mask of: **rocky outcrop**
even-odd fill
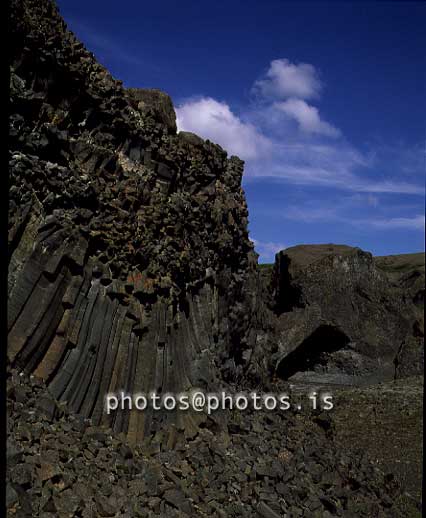
[[[425,253],[417,253],[375,257],[374,261],[378,269],[382,271],[388,279],[392,290],[403,300],[404,314],[408,320],[412,331],[406,338],[399,351],[395,361],[397,377],[403,377],[417,373],[422,374],[424,367],[424,310],[425,288]]]
[[[250,316],[252,304],[248,288],[250,272],[255,270],[255,257],[247,233],[247,209],[241,185],[243,163],[214,144],[176,133],[175,116],[170,97],[156,90],[123,89],[70,32],[50,1],[15,0],[11,4],[10,202],[9,211],[9,335],[8,358],[11,365],[43,378],[56,398],[67,401],[71,408],[98,423],[107,422],[136,441],[152,431],[152,421],[125,414],[112,423],[103,414],[104,393],[115,390],[182,391],[194,386],[213,388],[218,379],[233,381],[241,374],[244,364],[243,352],[255,340]],[[194,427],[192,418],[181,426]]]
[[[269,286],[269,305],[276,317],[271,316],[274,330],[272,341],[274,345],[271,356],[272,367],[281,378],[297,381],[320,381],[324,383],[353,384],[379,381],[410,374],[421,374],[423,358],[422,327],[411,299],[406,297],[407,290],[391,284],[385,273],[377,267],[371,254],[358,249],[342,245],[302,245],[284,250],[277,255]]]
[[[155,119],[159,120],[169,131],[172,134],[177,133],[176,116],[172,102],[169,96],[163,92],[157,89],[146,89],[130,88],[126,90],[126,94],[129,99],[131,106],[143,116],[152,112]]]

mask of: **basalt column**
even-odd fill
[[[76,412],[127,434],[134,442],[160,429],[165,421],[190,432],[197,427],[199,416],[141,412],[104,413],[104,396],[110,392],[185,391],[192,387],[213,388],[223,379],[233,380],[243,372],[246,354],[256,339],[250,317],[253,307],[249,278],[254,270],[254,256],[247,232],[247,210],[241,183],[243,164],[237,157],[229,158],[221,148],[192,134],[176,132],[175,114],[169,96],[156,90],[127,90],[104,69],[67,28],[51,1],[14,0],[11,4],[11,34],[9,260],[9,329],[8,360],[10,364],[44,379],[55,397],[64,401]]]

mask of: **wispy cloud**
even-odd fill
[[[112,37],[101,32],[80,19],[67,17],[68,26],[86,46],[89,50],[95,54],[97,58],[101,60],[112,60],[130,65],[139,66],[151,66],[147,61],[142,58],[140,53],[136,53],[131,49],[120,44]]]
[[[346,191],[373,193],[389,193],[400,194],[423,195],[425,191],[424,186],[406,182],[400,182],[388,180],[379,181],[369,178],[363,178],[351,172],[347,171],[344,162],[344,156],[341,164],[337,163],[331,169],[322,167],[314,164],[306,164],[296,165],[283,162],[275,164],[271,164],[270,168],[266,168],[258,171],[253,170],[252,175],[253,179],[263,176],[270,176],[286,180],[295,185],[316,186],[335,188]],[[268,175],[269,171],[273,174]]]
[[[424,177],[426,170],[426,149],[425,144],[409,145],[405,142],[400,141],[392,144],[385,143],[377,138],[373,141],[368,143],[372,165],[380,167],[381,163],[387,163],[393,172],[407,179],[414,178]]]
[[[423,185],[419,185],[406,182],[401,182],[389,180],[384,180],[380,182],[377,182],[370,180],[364,182],[360,179],[357,179],[350,187],[354,190],[361,192],[378,193],[397,193],[401,194],[424,195],[425,189]]]
[[[358,194],[337,199],[333,198],[328,200],[311,200],[295,205],[289,205],[281,215],[285,219],[306,223],[337,223],[360,228],[369,228],[385,230],[399,229],[416,230],[424,230],[425,224],[425,215],[417,214],[413,216],[392,216],[391,211],[407,212],[411,207],[395,205],[384,200],[380,202],[379,198],[370,194]]]
[[[291,206],[286,208],[286,210],[284,214],[284,218],[287,219],[309,223],[316,222],[327,222],[340,219],[340,218],[336,209],[331,207],[301,207]]]
[[[363,154],[344,141],[337,143],[326,143],[322,144],[303,141],[290,145],[284,145],[279,142],[274,142],[271,153],[261,161],[251,161],[246,164],[246,181],[258,181],[265,177],[269,177],[296,185],[307,186],[316,186],[363,193],[387,193],[419,195],[424,195],[424,184],[407,181],[408,177],[402,181],[381,175],[382,179],[376,179],[377,167],[372,165],[371,156]],[[381,165],[383,169],[387,167],[385,163]]]
[[[413,217],[394,217],[396,218],[369,220],[367,219],[354,221],[356,225],[369,225],[376,228],[381,229],[402,229],[425,230],[425,215],[418,215]]]

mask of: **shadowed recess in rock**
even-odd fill
[[[343,332],[336,328],[328,325],[322,325],[308,337],[294,350],[284,358],[282,359],[277,368],[277,375],[283,379],[288,380],[297,373],[306,371],[327,372],[335,366],[335,358],[333,354],[337,351],[344,349],[349,343],[349,339]]]

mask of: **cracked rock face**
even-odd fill
[[[175,115],[170,97],[156,90],[123,89],[68,30],[50,1],[15,0],[11,3],[10,159],[9,254],[9,338],[8,359],[12,365],[43,378],[56,398],[67,401],[72,409],[99,424],[105,422],[137,441],[152,429],[150,421],[127,415],[113,422],[103,415],[103,398],[106,391],[182,391],[194,386],[213,388],[216,379],[235,379],[244,367],[241,352],[255,340],[250,324],[249,275],[256,261],[247,232],[247,208],[241,185],[243,163],[236,157],[230,157],[218,146],[186,134],[176,134]]]
[[[412,301],[406,294],[408,290],[404,287],[393,285],[384,271],[378,268],[371,254],[358,249],[342,245],[302,245],[287,249],[277,254],[274,268],[269,283],[270,305],[274,312],[275,349],[271,357],[278,376],[288,380],[345,384],[371,383],[405,375],[421,374],[423,358],[423,323],[419,318],[415,302],[419,296],[413,287]]]

